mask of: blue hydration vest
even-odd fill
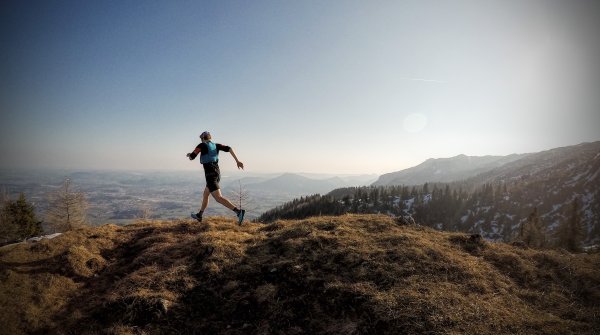
[[[208,153],[204,154],[201,154],[200,158],[200,162],[201,164],[205,164],[213,162],[218,162],[218,151],[215,143],[210,142],[206,142],[206,144],[208,148]]]

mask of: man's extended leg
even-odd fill
[[[192,213],[192,218],[193,218],[200,222],[202,221],[202,215],[205,209],[207,208],[209,200],[210,192],[208,188],[209,187],[205,187],[203,194],[202,202],[200,210],[198,213]]]
[[[238,218],[238,224],[241,224],[243,220],[245,212],[245,210],[241,209],[239,209],[229,201],[229,200],[222,196],[221,191],[219,188],[211,193],[217,202],[223,205],[236,213],[236,215]]]
[[[200,212],[202,212],[207,208],[209,200],[210,192],[208,188],[209,187],[205,187],[203,194],[203,198],[201,208],[200,207]]]

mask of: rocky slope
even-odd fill
[[[493,201],[488,203],[480,202],[466,209],[462,215],[470,215],[474,224],[471,230],[483,233],[494,232],[501,232],[503,225],[515,230],[523,222],[533,207],[537,207],[550,236],[562,221],[567,220],[573,201],[578,201],[579,211],[584,227],[584,235],[588,244],[600,244],[600,142],[594,142],[540,152],[475,177],[466,182],[473,184],[484,182],[494,185],[507,185],[507,192],[496,197]],[[500,221],[505,221],[501,226]]]

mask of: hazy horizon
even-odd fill
[[[152,3],[144,2],[82,2],[78,1],[26,3],[8,0],[0,11],[0,36],[5,43],[0,53],[0,138],[0,168],[50,168],[54,169],[192,171],[202,168],[184,156],[198,144],[201,131],[210,130],[216,142],[232,146],[250,173],[384,174],[415,166],[430,158],[446,158],[461,154],[476,156],[529,153],[600,140],[600,94],[600,72],[596,62],[600,57],[600,1],[484,1],[464,0],[444,3],[430,1],[342,2],[213,1]],[[235,169],[234,160],[221,152],[221,169],[226,172]]]
[[[439,159],[454,158],[465,154],[459,154],[451,157],[430,157],[413,165],[391,171],[387,171],[382,173],[346,173],[326,172],[286,171],[246,171],[241,169],[237,169],[227,166],[221,169],[224,178],[232,176],[239,177],[269,176],[274,177],[285,174],[295,174],[317,179],[335,177],[378,176],[415,167],[430,159]],[[140,168],[136,169],[120,168],[88,168],[66,167],[0,167],[0,172],[5,171],[18,171],[33,172],[37,171],[64,172],[72,173],[77,172],[101,172],[146,173],[175,173],[179,172],[190,173],[202,173],[203,168],[199,165],[192,168],[176,169],[172,169]],[[484,157],[489,156],[504,157],[512,155],[516,155],[531,154],[536,152],[521,152],[519,153],[513,153],[506,155],[482,155],[478,156],[472,155],[466,155],[470,157]],[[565,147],[595,142],[597,141],[583,142],[572,145],[568,145]],[[559,147],[546,149],[539,152],[560,148]]]

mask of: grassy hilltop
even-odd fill
[[[484,241],[461,234],[444,233],[416,226],[400,226],[390,217],[373,215],[346,215],[337,217],[321,217],[295,221],[278,221],[269,225],[247,224],[239,228],[232,219],[209,218],[202,225],[188,221],[149,221],[127,226],[108,225],[69,232],[51,240],[0,247],[0,334],[43,333],[68,334],[553,334],[600,334],[600,255],[572,254],[553,251],[540,251]]]

